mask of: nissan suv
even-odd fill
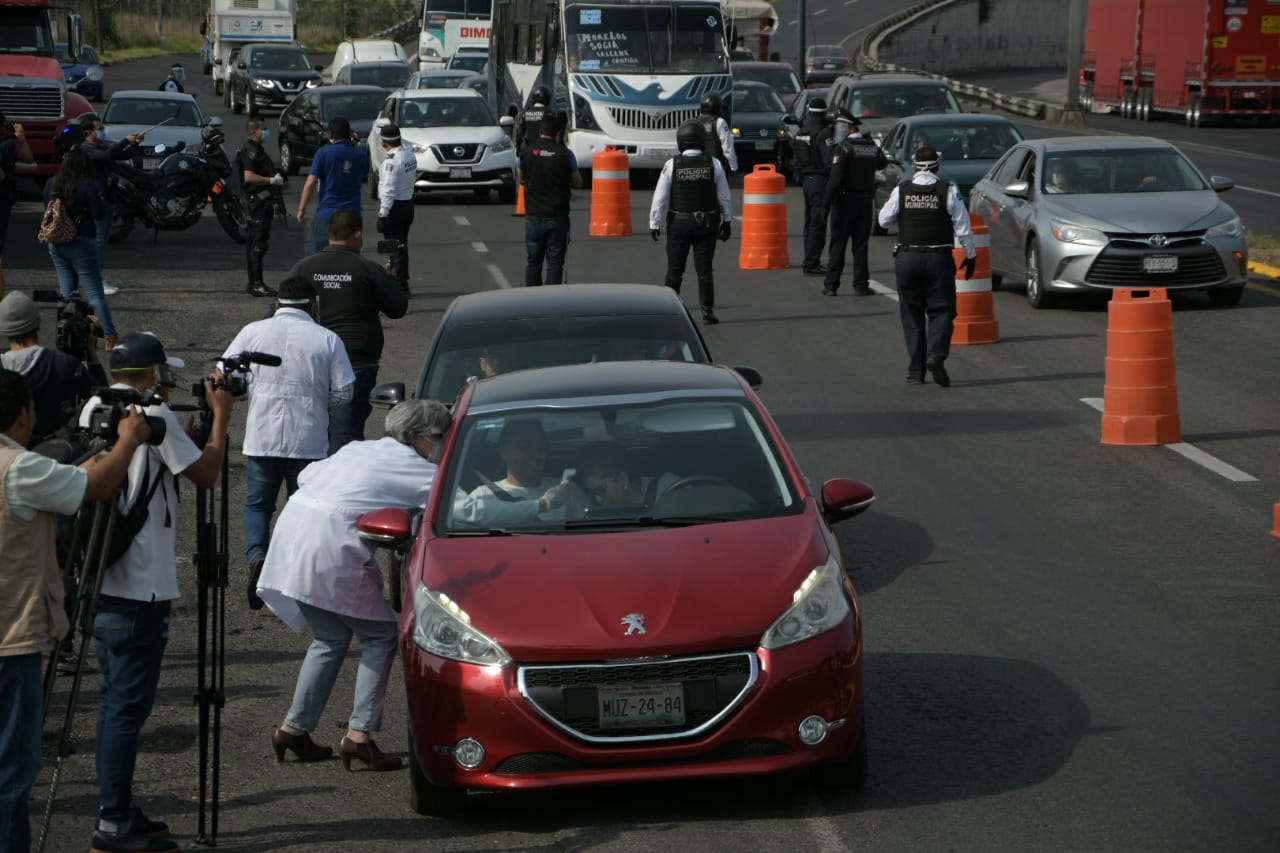
[[[239,114],[245,111],[252,115],[265,108],[284,109],[299,92],[322,85],[323,81],[318,68],[312,66],[306,52],[297,46],[282,44],[251,44],[242,48],[231,70],[228,81],[228,99],[234,113]]]

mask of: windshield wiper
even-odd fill
[[[569,520],[564,523],[564,529],[616,528],[621,527],[684,527],[710,523],[716,523],[737,520],[726,516],[640,516],[636,517],[594,518]]]
[[[447,535],[451,536],[466,537],[492,537],[521,535],[523,533],[504,528],[474,529],[460,528],[447,530]]]

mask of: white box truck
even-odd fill
[[[245,44],[263,42],[296,43],[296,21],[294,0],[213,0],[209,8],[206,36],[211,40],[213,59],[212,75],[216,94],[222,96],[229,69],[229,55],[234,47]]]

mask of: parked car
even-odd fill
[[[215,79],[215,94],[222,96],[224,106],[229,109],[231,106],[229,81],[236,71],[239,53],[243,45],[234,45],[229,49],[226,65],[226,70],[222,79]],[[221,59],[214,55],[212,64],[217,65],[222,63]]]
[[[404,144],[410,145],[417,156],[418,174],[415,192],[452,192],[473,191],[477,197],[484,197],[496,189],[500,200],[507,205],[516,199],[515,155],[508,129],[515,123],[510,116],[495,118],[484,99],[472,89],[430,89],[394,92],[386,100],[372,128],[368,142],[372,164],[371,192],[376,192],[376,173],[386,155],[381,144],[381,128],[391,122],[400,127]]]
[[[1213,305],[1232,305],[1240,301],[1247,279],[1248,252],[1242,221],[1218,195],[1235,186],[1227,177],[1206,178],[1176,147],[1164,140],[1144,137],[1085,136],[1024,140],[1012,148],[970,192],[970,210],[983,218],[989,228],[993,287],[1005,279],[1025,280],[1027,299],[1034,308],[1050,306],[1055,295],[1129,287],[1206,290]]]
[[[356,525],[368,543],[413,550],[398,580],[404,604],[400,640],[408,706],[410,804],[418,813],[439,815],[465,808],[467,789],[533,789],[641,781],[691,780],[807,769],[818,788],[859,788],[867,777],[861,611],[831,524],[865,511],[875,499],[871,487],[855,480],[833,478],[814,490],[764,406],[740,375],[720,365],[630,360],[524,370],[468,384],[459,398],[420,525],[400,508],[365,513]],[[557,483],[557,504],[538,514],[544,490]],[[507,479],[509,466],[535,485],[521,488]]]
[[[405,90],[444,88],[460,88],[478,79],[483,80],[483,75],[462,69],[456,69],[452,70],[440,68],[441,69],[420,70],[411,74],[404,86]]]
[[[392,39],[364,38],[351,38],[340,42],[335,50],[334,57],[329,67],[325,69],[329,80],[336,81],[338,73],[347,65],[358,62],[398,61],[408,63],[408,56],[403,46],[398,42]]]
[[[732,77],[734,82],[755,82],[765,84],[776,92],[781,98],[784,104],[789,107],[803,88],[791,65],[784,62],[741,61],[730,63]]]
[[[749,164],[760,162],[772,163],[779,166],[790,156],[787,126],[783,120],[791,120],[782,101],[773,89],[762,83],[738,82],[733,86],[731,130],[734,138],[735,151],[741,169],[746,170]]]
[[[191,94],[165,92],[153,90],[124,90],[113,93],[102,112],[104,130],[108,139],[119,140],[133,133],[146,132],[135,163],[140,168],[155,168],[162,158],[155,150],[158,145],[171,150],[180,142],[192,147],[202,144],[202,130],[207,122],[195,98]]]
[[[835,79],[852,70],[852,66],[849,56],[840,45],[824,45],[818,44],[807,47],[805,55],[803,81],[806,86],[832,83]]]
[[[833,111],[843,108],[860,118],[862,132],[879,142],[883,141],[884,134],[902,117],[925,113],[961,113],[962,109],[954,94],[946,84],[925,75],[885,74],[843,75],[832,84],[828,99],[829,108]]]
[[[317,67],[313,67],[305,51],[293,45],[255,43],[242,47],[228,80],[228,99],[233,112],[239,114],[246,111],[252,116],[265,108],[283,109],[300,92],[323,85],[323,80]]]
[[[76,58],[69,55],[67,43],[56,43],[55,53],[61,65],[65,83],[68,90],[75,92],[95,102],[102,102],[104,95],[104,65],[100,60],[95,49],[89,45],[82,45]]]
[[[450,70],[465,70],[480,74],[484,72],[488,62],[488,48],[465,46],[457,47],[455,52],[448,58],[445,67]]]
[[[386,88],[358,85],[334,85],[305,91],[293,100],[281,114],[277,133],[281,168],[289,174],[297,174],[301,167],[310,164],[319,148],[329,142],[328,128],[330,120],[340,117],[348,119],[353,131],[362,139],[368,138],[375,119],[390,92]]]
[[[333,85],[367,85],[392,90],[404,88],[407,80],[413,72],[407,62],[396,61],[353,62],[344,66],[333,78]]]

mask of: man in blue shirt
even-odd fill
[[[328,243],[328,225],[330,217],[338,210],[349,210],[360,217],[362,178],[371,171],[370,160],[366,149],[359,146],[357,136],[351,130],[348,119],[335,117],[329,124],[329,144],[322,146],[316,153],[310,172],[303,188],[297,212],[298,223],[305,222],[306,209],[313,194],[319,192],[318,208],[310,230],[306,251],[308,256],[319,252]]]

